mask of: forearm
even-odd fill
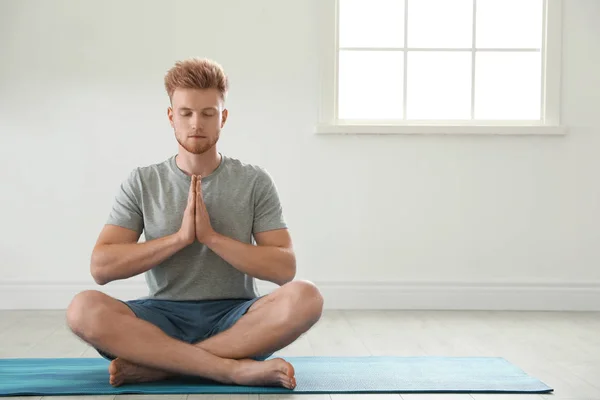
[[[258,279],[272,282],[281,285],[293,280],[296,272],[296,264],[295,255],[292,249],[273,246],[257,246],[237,241],[237,240],[215,233],[205,243],[211,250],[237,269],[245,273]]]
[[[117,280],[124,279],[138,275],[149,270],[177,252],[187,245],[177,234],[167,236],[142,243],[122,244],[107,244],[96,247],[92,253],[91,266],[91,272],[94,279],[97,283],[102,285]]]

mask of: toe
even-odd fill
[[[116,387],[121,385],[122,384],[122,380],[120,376],[117,374],[111,374],[109,379],[109,383],[113,386]]]
[[[109,365],[108,370],[110,375],[112,375],[116,374],[117,371],[116,360],[112,360]]]
[[[285,374],[281,373],[283,374],[280,374],[279,379],[280,384],[284,387],[290,389],[293,387],[293,383],[292,379]]]

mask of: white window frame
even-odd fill
[[[371,121],[344,121],[337,118],[338,105],[337,100],[338,40],[339,0],[327,0],[320,3],[323,8],[320,39],[322,44],[321,53],[321,94],[318,126],[316,128],[316,134],[479,134],[524,135],[563,135],[567,133],[566,127],[561,125],[560,118],[562,39],[562,26],[563,0],[544,0],[544,29],[542,47],[542,117],[540,121],[520,121],[516,120],[488,121],[473,120],[463,121],[415,121],[411,120],[395,121],[379,121],[375,124]],[[408,0],[404,0],[406,6]]]

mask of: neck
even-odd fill
[[[175,161],[178,167],[188,175],[199,175],[203,177],[210,175],[219,165],[221,161],[221,156],[217,151],[215,145],[211,149],[204,153],[200,154],[193,154],[180,147]]]

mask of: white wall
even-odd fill
[[[323,288],[328,307],[546,309],[600,309],[600,233],[600,157],[600,56],[597,0],[567,0],[564,9],[563,121],[571,131],[566,137],[317,136],[313,132],[317,122],[319,98],[319,15],[323,0],[197,1],[147,1],[5,0],[0,3],[0,167],[2,182],[0,201],[0,308],[64,307],[76,291],[94,286],[88,270],[90,251],[105,220],[118,185],[134,166],[160,162],[178,150],[166,117],[167,98],[162,85],[163,75],[175,60],[193,56],[210,56],[223,64],[231,78],[230,117],[219,148],[231,156],[265,166],[276,179],[298,253],[299,277],[313,280]],[[144,293],[140,278],[99,288],[128,299]]]

